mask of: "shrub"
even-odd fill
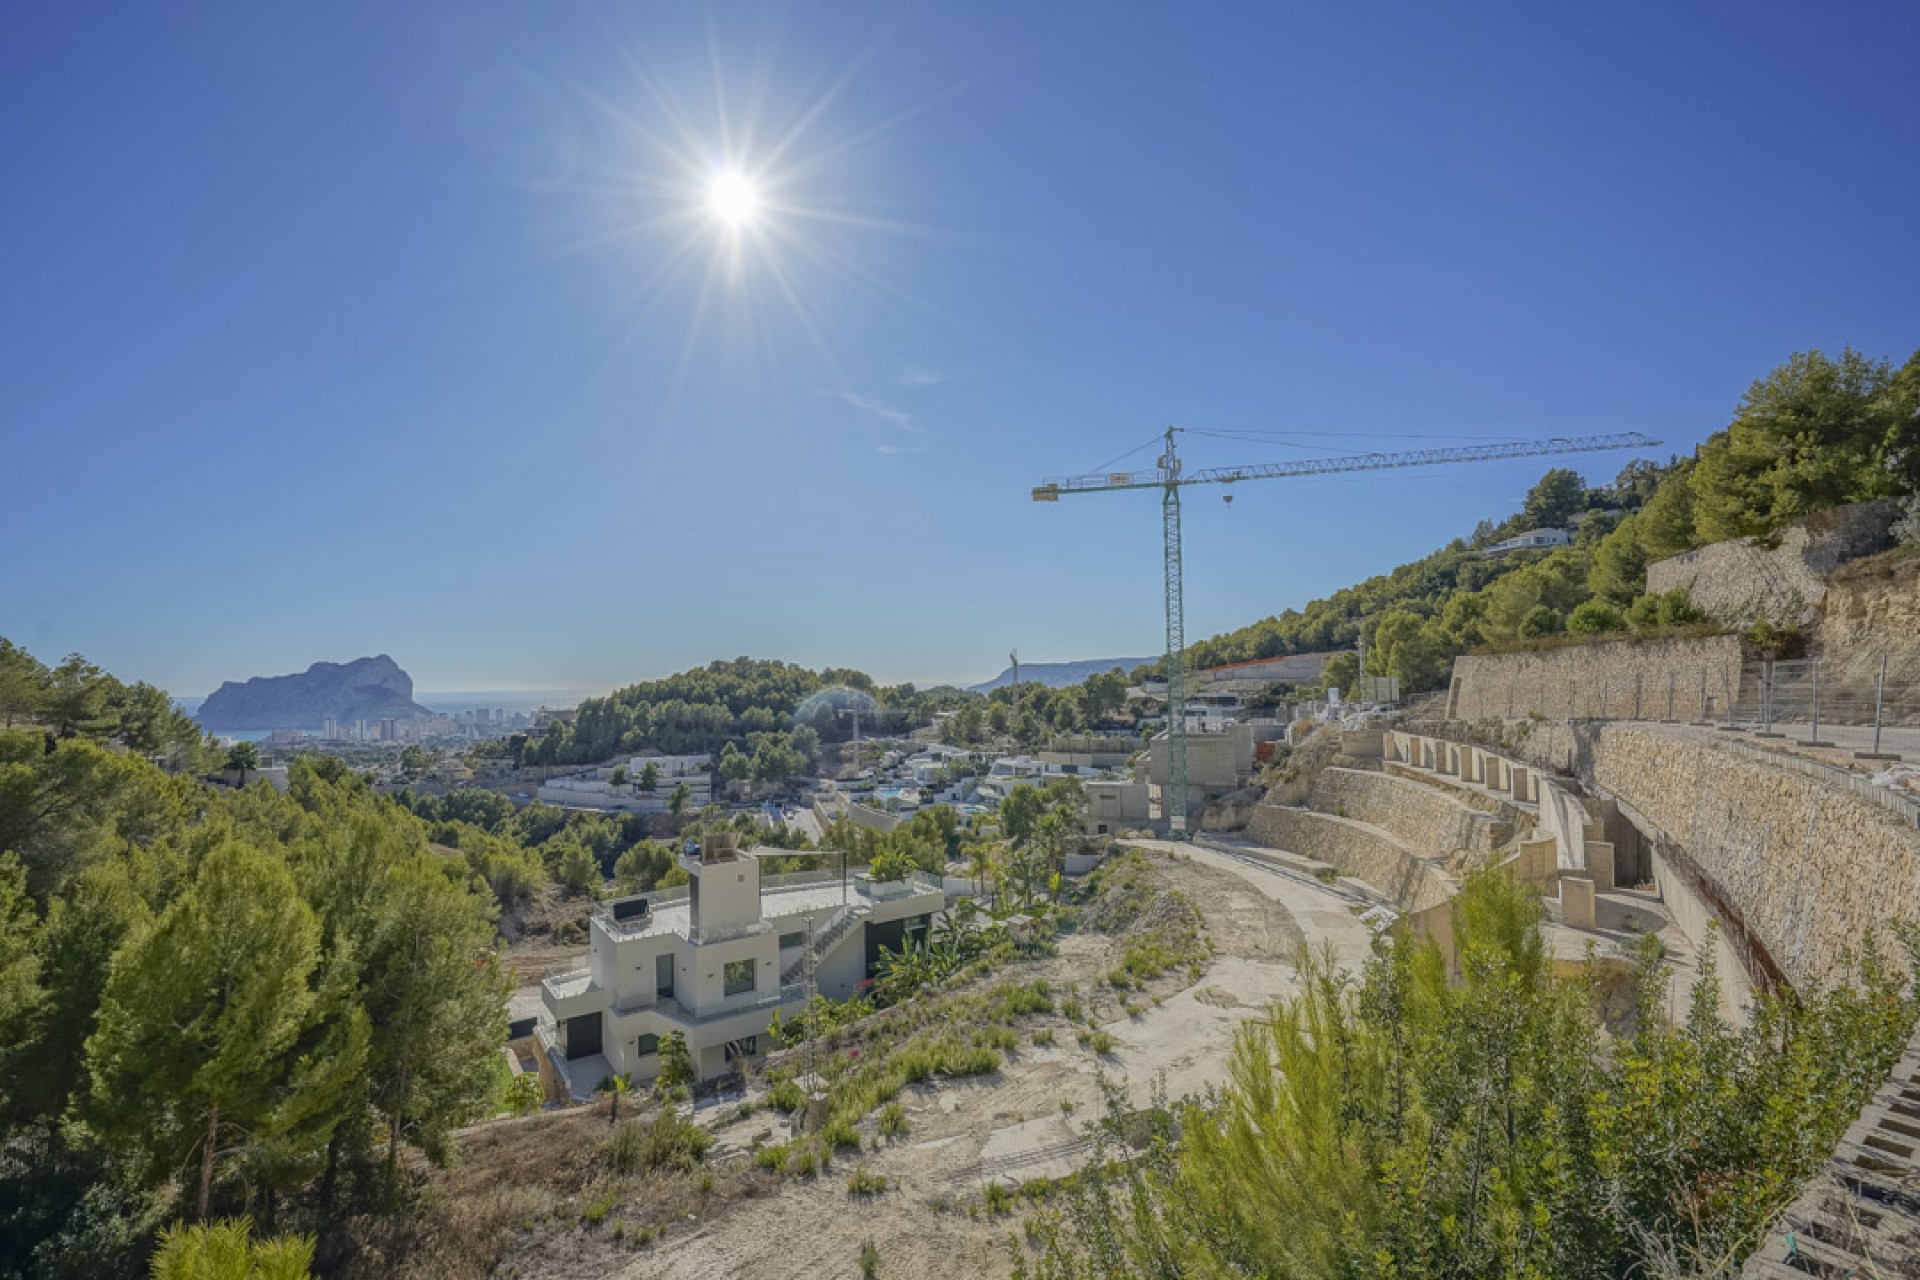
[[[1033,1032],[1030,1038],[1033,1045],[1038,1046],[1045,1046],[1050,1045],[1054,1042],[1055,1034],[1052,1028],[1041,1028]]]
[[[1006,1014],[1013,1016],[1052,1012],[1054,1006],[1045,980],[1037,980],[1032,983],[1009,987],[1002,998],[1002,1006]]]
[[[790,1146],[786,1142],[764,1145],[754,1152],[754,1162],[760,1167],[779,1174],[786,1173],[791,1152]]]
[[[835,1151],[843,1149],[859,1150],[861,1145],[860,1138],[851,1121],[841,1117],[833,1117],[820,1129],[820,1139]]]
[[[984,1200],[986,1211],[991,1218],[1011,1211],[1016,1198],[1012,1189],[1000,1182],[989,1182],[984,1189]]]
[[[1529,609],[1523,617],[1518,628],[1519,636],[1532,638],[1560,633],[1563,629],[1563,621],[1559,612],[1544,604],[1538,604]]]
[[[1899,546],[1920,546],[1920,493],[1904,500],[1901,507],[1902,515],[1890,526],[1890,532]]]
[[[949,1055],[943,1065],[946,1074],[954,1076],[964,1076],[990,1074],[1000,1069],[1002,1062],[1000,1054],[990,1047],[974,1047],[959,1050]]]
[[[805,1104],[805,1095],[798,1083],[792,1080],[782,1080],[771,1089],[768,1096],[769,1105],[783,1113],[790,1113],[800,1110]]]
[[[1689,625],[1706,621],[1708,616],[1695,605],[1684,588],[1677,588],[1658,595],[1648,593],[1636,598],[1626,611],[1625,620],[1636,631],[1652,631]]]
[[[888,1184],[886,1176],[868,1169],[864,1166],[858,1166],[845,1179],[849,1195],[868,1196],[884,1193]]]
[[[1088,1034],[1084,1039],[1084,1043],[1097,1055],[1104,1056],[1112,1052],[1115,1042],[1111,1034],[1105,1031],[1095,1031]]]
[[[603,1157],[610,1168],[622,1174],[665,1168],[687,1169],[702,1158],[713,1140],[706,1130],[684,1119],[673,1109],[665,1109],[645,1121],[630,1121],[620,1126],[603,1147]]]
[[[582,1211],[582,1218],[589,1226],[597,1226],[603,1222],[612,1209],[617,1199],[617,1191],[610,1190],[601,1197],[587,1204]]]
[[[892,1138],[906,1134],[911,1128],[903,1107],[897,1102],[888,1102],[881,1111],[878,1122],[878,1133],[883,1137]]]
[[[870,1238],[862,1241],[859,1252],[859,1263],[862,1280],[875,1280],[879,1259],[878,1249]]]
[[[1621,632],[1627,629],[1626,620],[1616,608],[1600,599],[1587,601],[1576,607],[1568,618],[1567,627],[1568,631],[1576,634],[1593,635]]]

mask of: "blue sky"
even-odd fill
[[[1725,423],[1746,384],[1798,349],[1853,346],[1899,360],[1920,341],[1914,138],[1920,135],[1920,8],[1911,4],[1555,5],[578,4],[420,0],[404,5],[9,6],[0,16],[0,433],[0,630],[51,659],[76,648],[119,673],[198,695],[223,680],[387,651],[426,689],[599,688],[741,653],[862,667],[885,679],[987,678],[1015,644],[1028,661],[1154,652],[1161,641],[1158,516],[1149,493],[1030,503],[1041,476],[1095,469],[1173,423],[1209,430],[1330,433],[1282,441],[1193,439],[1190,466],[1464,440],[1642,429],[1682,452]],[[1188,635],[1238,626],[1409,559],[1514,508],[1544,462],[1241,486],[1230,509],[1201,489],[1187,503]],[[706,209],[709,175],[731,165],[761,175],[761,216],[734,233]]]

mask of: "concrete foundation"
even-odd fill
[[[1563,876],[1560,881],[1559,890],[1562,910],[1561,922],[1564,927],[1591,930],[1595,928],[1595,886],[1592,880],[1581,877]]]

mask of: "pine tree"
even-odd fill
[[[373,1030],[368,1065],[370,1099],[388,1126],[388,1171],[393,1172],[402,1140],[419,1148],[438,1161],[448,1158],[452,1131],[486,1114],[494,1101],[496,1055],[505,1038],[507,985],[492,951],[493,933],[488,902],[422,854],[391,867],[385,875],[376,931],[366,958],[362,995]]]
[[[102,1134],[140,1154],[154,1177],[198,1163],[196,1204],[199,1219],[207,1219],[222,1161],[265,1144],[311,1103],[304,1090],[321,1086],[293,1053],[315,1017],[316,998],[311,983],[319,957],[319,927],[282,862],[245,842],[226,838],[205,854],[192,882],[149,927],[137,931],[116,956],[101,1004],[98,1028],[88,1045],[93,1087],[93,1119]]]

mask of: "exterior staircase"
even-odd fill
[[[852,904],[841,907],[813,932],[811,946],[782,973],[782,985],[789,985],[801,981],[805,975],[810,962],[817,966],[852,929],[871,915],[871,908],[865,904]]]

